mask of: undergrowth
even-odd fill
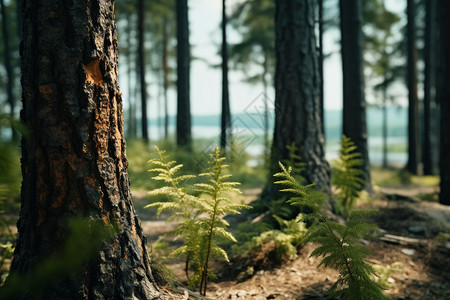
[[[159,174],[152,179],[165,182],[164,186],[149,192],[149,196],[159,196],[164,195],[170,197],[168,202],[158,202],[147,205],[147,207],[157,207],[157,214],[167,210],[173,212],[167,221],[177,221],[179,227],[167,234],[182,238],[186,243],[172,252],[172,256],[182,255],[186,256],[186,266],[185,271],[191,286],[198,286],[201,294],[205,296],[208,278],[215,277],[208,267],[211,257],[221,257],[229,262],[227,253],[217,244],[217,240],[226,240],[237,242],[233,235],[225,230],[229,225],[224,216],[231,214],[238,214],[241,209],[248,208],[244,205],[233,203],[232,196],[241,193],[236,187],[239,183],[228,180],[232,176],[226,173],[227,166],[224,162],[225,158],[220,155],[220,151],[217,146],[211,156],[207,170],[198,177],[204,178],[204,182],[192,184],[199,196],[189,193],[186,187],[181,187],[181,183],[194,179],[196,175],[177,175],[177,172],[184,166],[174,161],[170,161],[167,155],[157,147],[155,147],[157,157],[149,161],[157,167],[150,170]],[[194,276],[189,276],[188,271],[190,266],[194,268]]]
[[[376,225],[367,223],[362,220],[379,212],[376,210],[357,210],[351,209],[348,213],[348,221],[345,225],[329,220],[321,211],[322,204],[327,198],[320,192],[314,189],[314,185],[302,185],[291,175],[292,167],[287,168],[281,162],[279,164],[282,171],[273,175],[280,180],[274,182],[285,187],[282,191],[294,195],[287,201],[292,205],[310,209],[311,213],[304,215],[301,221],[311,224],[302,242],[316,242],[320,245],[312,252],[311,256],[323,257],[319,265],[336,269],[341,274],[330,290],[331,296],[339,296],[345,299],[390,299],[383,295],[381,285],[372,279],[376,272],[365,259],[369,252],[358,240],[372,237],[371,230],[375,229]]]

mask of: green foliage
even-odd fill
[[[389,279],[392,274],[400,273],[404,271],[404,265],[400,262],[394,262],[394,263],[384,266],[386,265],[374,265],[373,267],[375,271],[375,279],[378,284],[384,289],[388,289],[392,287],[394,285],[393,284],[389,282]]]
[[[362,177],[363,171],[359,168],[362,166],[363,162],[355,144],[347,137],[343,134],[341,144],[341,148],[339,154],[339,159],[335,161],[333,172],[332,182],[337,189],[336,198],[338,199],[340,212],[347,216],[353,208],[361,190],[364,187],[365,183]]]
[[[4,286],[0,291],[0,299],[15,299],[21,296],[37,296],[41,293],[43,288],[49,285],[55,285],[64,279],[79,271],[81,266],[94,256],[103,243],[115,235],[118,231],[117,226],[110,225],[106,225],[101,221],[96,221],[81,219],[71,219],[68,223],[70,233],[60,254],[57,255],[38,263],[28,270],[27,274],[21,274],[11,273]]]
[[[13,255],[14,251],[14,245],[16,237],[10,230],[9,225],[4,215],[5,211],[5,203],[7,191],[6,187],[0,185],[0,286],[8,275],[9,266],[5,263],[7,259],[11,259]]]
[[[314,190],[312,185],[303,186],[291,175],[292,167],[287,169],[283,164],[279,163],[281,170],[282,171],[273,175],[280,179],[274,183],[288,187],[281,191],[292,193],[294,196],[288,201],[293,205],[310,208],[311,214],[304,216],[301,220],[308,220],[312,224],[305,236],[303,242],[314,242],[319,244],[319,247],[314,250],[311,255],[323,257],[319,265],[320,266],[330,267],[339,271],[340,275],[339,280],[331,287],[332,296],[340,296],[344,299],[389,299],[383,295],[381,286],[371,278],[375,272],[373,268],[366,262],[365,258],[370,252],[358,242],[362,238],[371,237],[371,230],[377,227],[375,225],[366,223],[360,220],[377,213],[377,210],[350,210],[348,216],[348,223],[345,225],[328,220],[320,211],[323,201],[326,199],[321,192]]]
[[[168,234],[185,239],[185,244],[174,251],[171,255],[185,255],[189,264],[195,269],[194,275],[188,279],[192,286],[199,285],[201,294],[206,294],[207,278],[215,275],[208,268],[210,257],[221,257],[228,261],[227,253],[217,244],[217,239],[236,241],[232,234],[225,230],[229,224],[223,219],[226,214],[236,214],[247,206],[231,202],[233,196],[241,193],[236,187],[240,183],[229,181],[231,175],[225,173],[227,167],[224,163],[225,158],[221,156],[217,146],[211,157],[207,170],[198,176],[206,179],[201,183],[195,183],[194,187],[200,196],[193,195],[184,188],[180,187],[181,183],[189,179],[194,179],[196,175],[176,175],[183,165],[177,165],[175,161],[170,161],[167,155],[157,147],[155,147],[157,157],[149,161],[157,167],[150,170],[159,174],[152,179],[165,182],[165,186],[149,192],[149,196],[159,196],[164,195],[169,197],[169,201],[150,204],[146,207],[158,207],[157,214],[170,209],[172,213],[168,220],[178,222],[178,227]]]
[[[295,259],[297,256],[297,247],[301,244],[305,234],[306,234],[306,226],[304,222],[301,222],[302,215],[300,214],[297,218],[290,220],[285,220],[277,216],[274,216],[279,223],[280,229],[265,230],[258,235],[254,236],[249,240],[240,246],[233,247],[233,252],[235,256],[248,255],[252,250],[272,241],[275,245],[275,257],[278,263],[280,262],[286,257],[290,259]]]

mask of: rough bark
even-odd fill
[[[450,1],[441,0],[439,9],[440,13],[439,17],[440,47],[440,58],[439,60],[441,68],[441,79],[439,87],[441,119],[440,166],[440,173],[441,177],[440,188],[440,204],[450,205],[450,138],[450,122],[449,118],[450,114],[450,21],[449,17],[450,13]]]
[[[145,238],[131,200],[123,134],[123,116],[121,95],[118,85],[118,73],[117,36],[114,18],[114,1],[98,0],[69,2],[58,0],[24,1],[23,9],[22,80],[23,103],[22,120],[30,130],[28,137],[22,140],[22,173],[21,210],[18,225],[19,235],[11,270],[15,274],[25,274],[44,260],[59,253],[67,238],[67,219],[75,216],[100,221],[106,224],[119,223],[119,233],[101,247],[87,264],[80,266],[80,272],[59,279],[59,284],[43,286],[41,295],[26,295],[25,299],[156,299],[160,296],[152,279]]]
[[[147,96],[146,73],[145,57],[144,42],[144,22],[145,18],[144,14],[145,10],[145,0],[139,0],[138,5],[138,53],[139,70],[139,74],[141,93],[141,117],[142,135],[144,142],[148,143],[149,141],[148,127],[147,112]]]
[[[364,86],[363,60],[362,53],[363,49],[362,42],[362,18],[361,1],[350,1],[340,0],[341,51],[342,58],[343,78],[343,134],[350,138],[356,145],[361,154],[363,163],[361,167],[366,190],[373,192],[371,184],[369,155],[368,155],[366,113],[366,104]]]
[[[426,8],[425,45],[425,50],[424,59],[425,63],[424,96],[424,102],[423,100],[424,109],[423,160],[423,171],[425,175],[435,175],[437,172],[438,157],[437,152],[437,134],[436,121],[435,84],[435,63],[436,17],[437,1],[433,0],[425,1]]]
[[[177,128],[177,145],[188,150],[191,149],[192,140],[191,129],[190,96],[190,55],[189,32],[188,9],[188,4],[187,0],[176,0],[177,32]]]
[[[222,58],[222,104],[221,123],[221,127],[220,146],[222,151],[226,151],[227,143],[230,143],[231,134],[230,130],[231,120],[231,116],[229,99],[228,68],[228,50],[226,26],[227,26],[226,4],[226,0],[222,0],[222,46],[221,50]]]
[[[416,32],[415,19],[416,15],[415,10],[415,0],[408,0],[407,3],[407,76],[408,98],[408,161],[406,167],[408,171],[414,174],[422,174],[421,153],[420,131],[419,116],[419,104],[417,90],[417,65]]]
[[[315,183],[318,189],[330,194],[330,171],[328,163],[325,159],[324,140],[321,124],[322,120],[320,110],[320,79],[314,29],[314,0],[301,0],[283,1],[276,1],[276,15],[275,19],[276,41],[275,104],[275,124],[271,156],[271,174],[279,171],[278,162],[289,159],[289,152],[286,147],[294,141],[299,150],[299,154],[306,165],[306,169],[303,175],[308,183]]]
[[[10,107],[10,114],[11,118],[15,118],[15,111],[16,101],[14,95],[13,89],[14,83],[14,74],[13,69],[11,63],[11,51],[9,43],[10,42],[9,29],[9,25],[8,18],[5,5],[4,0],[0,0],[0,5],[2,24],[3,45],[4,49],[4,65],[6,72],[7,81],[6,86],[7,98],[7,102]],[[13,139],[16,139],[17,134],[13,127],[12,132]]]

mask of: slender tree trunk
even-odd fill
[[[441,67],[441,79],[439,87],[441,119],[440,152],[440,175],[441,179],[440,186],[440,204],[450,205],[450,122],[449,118],[450,114],[450,21],[449,17],[450,13],[450,1],[441,0],[439,10],[439,19],[440,49],[440,58],[439,62]]]
[[[383,168],[387,168],[388,166],[388,151],[387,147],[388,129],[387,107],[387,87],[383,87],[382,95],[383,99],[382,98],[383,103],[382,105],[383,125],[382,124],[383,131],[383,143],[382,147],[383,151],[382,164]]]
[[[190,53],[189,32],[188,9],[188,0],[176,0],[177,30],[177,112],[177,145],[187,150],[191,150],[192,144],[191,124],[190,101]]]
[[[314,28],[314,0],[292,0],[290,1],[276,1],[275,31],[276,35],[276,59],[275,86],[276,95],[275,100],[275,125],[272,148],[270,173],[279,172],[278,161],[289,160],[289,152],[286,146],[294,142],[299,149],[299,154],[306,165],[306,169],[303,175],[307,183],[315,183],[317,188],[330,194],[330,168],[325,158],[324,143],[324,136],[321,127],[322,118],[320,112],[320,78]],[[272,193],[276,191],[272,187]]]
[[[340,0],[341,32],[341,47],[343,75],[343,134],[350,138],[356,145],[361,154],[363,163],[361,167],[363,174],[363,178],[366,184],[365,189],[371,193],[373,193],[370,174],[370,165],[368,153],[367,138],[366,109],[366,104],[364,86],[363,60],[362,53],[363,48],[362,43],[362,13],[360,1],[350,1]]]
[[[15,118],[15,103],[16,103],[14,95],[14,74],[13,69],[11,63],[11,51],[9,43],[10,42],[9,29],[9,25],[8,18],[5,5],[4,0],[0,0],[1,11],[2,27],[3,40],[4,50],[4,64],[6,72],[7,82],[6,86],[7,96],[7,101],[10,107],[10,114],[11,118]],[[17,140],[17,134],[16,130],[12,127],[12,134],[13,140]]]
[[[80,0],[68,4],[59,0],[24,1],[23,11],[24,23],[24,38],[22,46],[22,77],[23,103],[22,120],[31,132],[22,141],[22,172],[21,211],[18,223],[19,236],[11,268],[12,274],[24,275],[47,258],[56,256],[60,253],[67,238],[67,222],[69,218],[78,216],[108,224],[118,224],[119,233],[104,244],[92,258],[75,274],[60,276],[58,284],[41,286],[41,295],[28,294],[23,299],[157,299],[159,295],[152,278],[145,237],[131,200],[123,134],[123,116],[121,94],[118,86],[118,73],[117,36],[114,18],[114,1],[91,0],[90,6]],[[84,249],[72,249],[75,253]]]
[[[141,100],[141,114],[142,136],[145,143],[149,142],[148,126],[147,113],[147,96],[146,73],[144,41],[144,22],[145,18],[144,14],[145,10],[145,0],[139,0],[138,3],[138,55],[140,76]]]
[[[426,9],[425,56],[425,69],[424,92],[424,132],[423,155],[424,175],[433,175],[437,173],[437,166],[438,162],[436,152],[436,148],[437,130],[435,121],[436,117],[435,88],[435,65],[436,15],[436,6],[437,2],[434,0],[425,1]]]
[[[129,11],[127,11],[127,44],[128,48],[126,52],[126,60],[128,65],[127,68],[127,78],[128,100],[129,104],[128,121],[128,136],[134,139],[137,135],[136,112],[134,93],[133,90],[134,88],[132,82],[133,67],[132,50],[132,43],[131,39],[132,33],[132,13]]]
[[[267,76],[269,71],[268,70],[268,55],[267,50],[264,50],[263,72],[262,77],[263,88],[263,92],[264,110],[264,145],[265,153],[267,156],[265,161],[268,161],[268,157],[270,152],[269,133],[269,111],[268,98],[267,93],[268,95],[268,87]]]
[[[407,26],[407,75],[408,97],[408,161],[406,167],[408,171],[414,174],[422,174],[421,153],[420,133],[419,114],[419,104],[417,92],[417,69],[416,65],[417,61],[416,36],[415,15],[416,17],[415,8],[415,4],[414,0],[407,0],[407,17],[408,21]]]
[[[319,71],[321,80],[320,87],[320,108],[322,119],[322,131],[324,132],[324,136],[326,137],[325,132],[325,121],[324,98],[324,64],[323,31],[324,33],[323,24],[324,23],[323,16],[323,0],[318,0],[318,13],[319,21],[318,19],[319,25],[319,61]]]
[[[230,143],[231,133],[230,129],[231,123],[231,116],[229,99],[228,66],[228,49],[226,29],[227,24],[226,5],[226,0],[222,0],[222,47],[221,51],[222,55],[222,104],[221,127],[220,146],[222,151],[226,152],[227,143]]]
[[[168,20],[166,16],[164,16],[163,21],[163,57],[162,55],[163,61],[163,83],[164,105],[164,138],[167,142],[169,136],[168,129],[169,124],[168,101],[169,76],[169,68],[168,59],[169,55],[168,44]]]

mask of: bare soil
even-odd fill
[[[441,233],[450,233],[450,207],[430,202],[414,202],[407,197],[413,197],[418,193],[424,193],[419,189],[410,188],[381,191],[387,193],[407,196],[392,200],[381,199],[369,204],[364,204],[360,207],[374,207],[380,209],[380,214],[371,220],[379,225],[382,234],[379,239],[362,241],[373,254],[367,258],[369,262],[375,265],[389,266],[394,263],[401,263],[403,268],[400,273],[391,274],[387,280],[392,286],[384,292],[394,299],[431,299],[450,299],[450,242],[440,241],[435,237]],[[317,245],[309,244],[298,250],[298,257],[292,261],[287,259],[279,264],[272,263],[274,244],[268,243],[253,253],[251,258],[240,258],[233,260],[231,264],[216,264],[215,271],[220,277],[208,285],[207,297],[211,299],[325,299],[328,290],[338,277],[337,271],[324,268],[317,268],[320,259],[308,257]],[[144,230],[150,241],[155,241],[159,236],[172,229],[175,225],[164,222],[165,215],[157,220],[152,212],[140,210],[147,201],[144,193],[133,192]],[[182,287],[177,287],[180,294],[166,290],[167,299],[190,299],[199,298],[199,294],[193,293]],[[184,273],[184,263],[179,261],[167,264],[182,285],[187,279]],[[255,190],[247,191],[250,197],[255,197]]]

